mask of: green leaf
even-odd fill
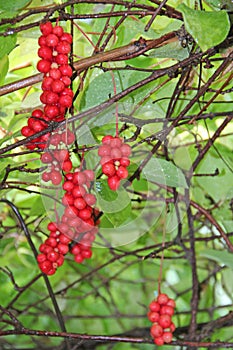
[[[21,9],[25,7],[32,2],[30,1],[32,0],[22,0],[12,1],[0,0],[0,13],[3,12],[8,12],[12,14],[12,13],[16,12]]]
[[[184,19],[185,27],[203,51],[221,43],[227,36],[229,32],[230,28],[230,23],[228,15],[225,11],[214,11],[210,12],[197,10],[193,10],[184,4],[182,4],[177,8],[182,12]]]
[[[0,59],[1,59],[6,55],[10,53],[15,47],[17,39],[17,38],[16,34],[8,36],[5,37],[1,36],[0,39]]]
[[[110,222],[116,227],[127,221],[131,213],[131,202],[128,194],[125,189],[121,186],[117,192],[113,191],[108,187],[107,180],[100,180],[96,182],[96,190],[98,205],[104,213]]]
[[[187,184],[184,176],[180,169],[178,168],[172,163],[168,161],[162,159],[158,159],[152,158],[146,165],[143,170],[143,177],[150,181],[169,186],[174,187],[183,187],[187,188]]]
[[[175,42],[173,43],[159,47],[151,52],[150,55],[150,57],[162,58],[172,58],[180,61],[188,57],[189,56],[189,52],[188,47],[184,48],[181,46],[179,42]]]
[[[8,57],[9,56],[5,55],[0,59],[0,85],[2,85],[4,83],[5,77],[8,71],[9,67],[9,62]]]
[[[35,199],[31,204],[30,216],[37,216],[41,215],[45,213],[45,207],[41,197],[39,197]]]
[[[233,269],[233,254],[228,252],[229,251],[221,251],[210,249],[208,249],[204,250],[206,251],[200,252],[200,256],[213,260],[229,267]]]

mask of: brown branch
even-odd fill
[[[177,40],[175,32],[171,32],[157,39],[151,40],[146,40],[142,38],[134,42],[127,45],[104,52],[99,53],[89,57],[81,59],[78,61],[74,62],[74,69],[79,73],[96,64],[112,61],[123,60],[133,58],[143,54],[147,51],[161,46],[169,44],[172,40]],[[5,85],[0,88],[0,96],[13,92],[26,87],[31,86],[43,80],[43,75],[44,74],[40,73],[27,78],[22,79],[18,81]]]

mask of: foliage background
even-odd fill
[[[231,26],[232,6],[230,1],[158,1],[58,1],[20,0],[13,3],[0,0],[0,112],[1,124],[0,159],[1,199],[6,199],[15,205],[27,226],[33,243],[37,249],[47,233],[45,227],[54,214],[53,205],[56,192],[41,181],[40,153],[26,151],[20,131],[33,108],[39,106],[41,90],[39,81],[24,87],[9,84],[35,76],[36,71],[39,30],[38,25],[42,20],[59,18],[63,27],[74,34],[73,61],[90,57],[95,53],[92,44],[102,52],[127,45],[142,37],[147,40],[153,40],[180,29],[183,21],[189,34],[183,33],[172,42],[134,57],[132,52],[118,60],[101,61],[79,72],[73,82],[73,89],[78,92],[72,113],[68,115],[77,136],[77,147],[72,156],[78,166],[79,160],[77,153],[84,150],[87,166],[97,170],[95,190],[102,213],[100,232],[94,247],[92,259],[79,266],[68,255],[65,263],[49,281],[50,288],[39,271],[34,255],[19,221],[8,204],[1,201],[0,302],[1,307],[0,342],[2,349],[148,349],[155,348],[149,334],[150,324],[146,317],[148,306],[158,288],[161,258],[164,253],[161,289],[176,300],[177,307],[174,319],[177,327],[173,343],[160,349],[232,348],[233,259],[232,222],[233,209],[232,172],[233,167],[232,154],[233,139],[232,112],[232,34]],[[106,187],[98,164],[97,147],[103,135],[115,133],[115,109],[119,112],[120,134],[131,146],[133,151],[129,182],[115,195]],[[157,8],[157,15],[149,22]],[[6,94],[4,86],[10,86]],[[60,310],[54,310],[54,302]],[[139,88],[131,90],[136,83]]]

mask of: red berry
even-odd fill
[[[72,44],[73,39],[71,34],[67,33],[63,33],[63,34],[60,39],[62,41],[66,41],[71,44]]]
[[[117,176],[122,179],[124,179],[128,177],[128,171],[124,166],[120,166],[117,171]]]
[[[53,92],[60,93],[64,90],[65,86],[65,84],[59,79],[53,80],[51,77],[52,81],[51,88]]]
[[[47,256],[48,260],[52,262],[56,262],[58,260],[59,256],[59,254],[57,252],[53,251],[52,251],[48,253]]]
[[[159,313],[157,312],[155,312],[149,311],[147,315],[148,318],[152,323],[157,322],[158,322],[158,321],[160,317]]]
[[[58,39],[57,35],[53,34],[48,34],[46,37],[46,44],[51,47],[53,47],[57,46],[59,42],[59,37]]]
[[[120,165],[125,166],[123,167],[128,167],[130,163],[130,160],[127,158],[121,158],[120,161]]]
[[[46,152],[41,155],[41,159],[42,163],[47,164],[51,163],[53,159],[52,155],[50,153]]]
[[[131,147],[129,145],[125,144],[123,144],[120,149],[121,149],[121,154],[122,152],[123,157],[129,157],[131,153]]]
[[[59,104],[62,106],[67,107],[65,108],[70,108],[72,105],[73,101],[72,97],[68,95],[63,95],[65,96],[61,96],[59,100]]]
[[[55,170],[51,172],[51,181],[54,185],[58,185],[60,184],[62,180],[62,176],[60,172]]]
[[[122,144],[122,140],[120,138],[116,137],[115,137],[111,139],[110,142],[111,148],[120,148]]]
[[[59,37],[61,37],[62,36],[64,32],[62,27],[58,25],[57,25],[53,28],[52,32],[54,32],[52,33]]]
[[[107,135],[102,138],[102,143],[105,143],[110,144],[110,140],[114,139],[113,138],[113,136],[109,135]]]
[[[160,326],[165,329],[166,328],[168,328],[171,324],[171,317],[169,315],[165,314],[164,315],[160,315],[160,317],[159,322],[158,320]]]
[[[55,105],[48,105],[47,107],[46,105],[44,110],[46,115],[49,119],[53,119],[59,115],[59,110],[57,106]]]
[[[43,81],[42,82],[42,90],[44,91],[51,90],[53,81],[55,81],[50,77],[44,77]]]
[[[171,326],[169,327],[171,332],[173,333],[175,331],[176,327],[173,322],[169,325]]]
[[[73,190],[74,186],[73,182],[71,181],[65,181],[63,185],[63,189],[68,192],[71,192]]]
[[[47,256],[46,255],[42,253],[43,254],[39,254],[38,253],[37,258],[38,263],[41,263],[47,260]]]
[[[119,188],[120,184],[120,178],[116,175],[113,176],[108,178],[108,184],[110,189],[114,191],[115,191]]]
[[[72,68],[68,65],[61,65],[59,68],[60,71],[63,76],[66,76],[71,77],[73,72],[72,73]]]
[[[88,259],[92,257],[92,251],[90,250],[82,250],[81,254],[84,259]]]
[[[66,160],[66,162],[65,160],[62,166],[62,170],[65,172],[69,172],[72,168],[73,166],[71,161],[70,160]]]
[[[61,77],[61,73],[59,69],[57,68],[51,68],[49,71],[49,75],[52,79],[57,80],[59,80]]]
[[[116,171],[114,164],[110,162],[106,162],[108,163],[104,163],[102,166],[102,172],[109,177],[113,177],[111,176],[115,175]]]
[[[74,260],[78,263],[82,263],[84,259],[82,255],[81,254],[77,254],[76,256],[75,254]]]
[[[155,323],[155,325],[154,323],[150,329],[150,333],[153,338],[161,337],[163,333],[163,328],[159,325]]]
[[[149,306],[150,310],[154,312],[159,312],[160,310],[160,306],[158,302],[154,300],[154,301],[151,302]]]
[[[39,48],[38,51],[38,56],[43,59],[48,60],[52,60],[53,55],[52,54],[52,50],[47,46],[43,46]]]
[[[64,255],[68,253],[69,249],[68,245],[67,244],[59,243],[58,242],[57,249],[58,249],[60,253]]]
[[[32,116],[37,118],[41,118],[43,115],[43,114],[42,110],[38,109],[36,109],[32,112]]]
[[[82,220],[86,220],[90,218],[91,218],[92,212],[92,211],[87,208],[80,210],[79,215],[79,216]]]
[[[159,346],[162,346],[164,343],[163,337],[161,336],[159,337],[158,337],[154,339],[154,343]]]
[[[60,54],[69,54],[71,50],[71,47],[69,42],[65,40],[61,41],[55,45],[53,46],[56,46],[56,51]]]
[[[164,332],[162,336],[163,339],[165,343],[170,343],[172,340],[172,333],[170,332]]]
[[[48,260],[43,261],[45,262],[39,263],[39,266],[42,272],[46,273],[44,274],[48,274],[48,273],[52,268],[52,263]]]
[[[174,308],[176,307],[176,304],[174,300],[173,299],[169,299],[166,305],[171,307]]]
[[[43,59],[41,60],[39,60],[37,64],[37,68],[39,72],[44,73],[45,73],[49,72],[51,66],[51,62],[47,60]]]
[[[50,222],[47,226],[48,230],[52,231],[56,231],[57,230],[57,226],[54,222]]]
[[[172,316],[174,314],[174,310],[171,306],[163,305],[161,308],[160,313],[162,314],[166,314],[170,316]]]
[[[64,215],[69,218],[76,218],[74,217],[78,216],[79,213],[77,208],[73,206],[69,206],[68,208],[67,206],[64,212]]]
[[[95,195],[94,195],[90,193],[88,194],[86,194],[84,198],[86,202],[87,205],[91,206],[95,205],[96,201],[96,199]]]
[[[122,154],[120,148],[115,148],[117,147],[111,149],[111,153],[110,155],[112,159],[118,159],[122,157]]]
[[[45,23],[41,23],[40,26],[40,30],[42,33],[42,34],[46,36],[50,34],[51,32],[52,34],[53,28],[52,24],[51,22],[47,22]]]
[[[74,186],[73,191],[72,189],[72,194],[75,198],[80,197],[84,197],[86,193],[86,192],[85,188],[81,185],[77,186],[78,185]]]
[[[162,293],[158,295],[157,300],[160,305],[166,305],[169,300],[168,296],[165,294]]]
[[[68,64],[68,56],[64,54],[57,54],[59,55],[55,56],[55,62],[60,65],[64,65]],[[67,84],[67,85],[71,85],[69,84],[71,83]]]
[[[77,209],[81,210],[85,208],[86,208],[87,205],[85,200],[81,197],[79,197],[74,200],[74,205]]]
[[[46,239],[44,243],[49,246],[53,248],[55,248],[57,246],[57,242],[56,238],[50,237],[47,239]]]
[[[41,46],[46,46],[46,36],[42,35],[43,36],[40,36],[38,40],[38,44]]]
[[[23,128],[22,126],[21,132],[23,136],[27,137],[33,135],[33,131],[28,126],[24,126]]]
[[[104,145],[106,144],[102,145],[101,145],[98,150],[98,155],[101,157],[105,156],[109,156],[111,153],[111,147],[108,145]]]
[[[44,172],[42,175],[42,179],[45,183],[46,182],[50,181],[51,177],[50,173]]]
[[[74,203],[74,199],[72,195],[67,193],[65,193],[62,199],[62,201],[63,205],[67,206],[69,205],[73,205]]]

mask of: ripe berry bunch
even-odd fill
[[[170,343],[172,340],[172,334],[175,330],[175,326],[172,321],[172,317],[174,313],[175,304],[174,300],[169,298],[166,294],[160,293],[157,298],[150,303],[149,308],[150,310],[147,315],[149,320],[153,323],[150,330],[151,335],[156,345],[162,345],[165,343]]]
[[[64,260],[64,256],[69,250],[69,244],[71,240],[68,236],[62,233],[63,228],[62,225],[57,224],[51,221],[48,225],[48,229],[50,232],[49,237],[45,241],[45,242],[41,244],[39,249],[41,253],[37,257],[38,264],[41,271],[48,275],[52,275],[56,272],[57,268],[63,264]]]
[[[46,182],[51,181],[54,185],[58,185],[61,183],[62,179],[62,175],[61,171],[66,172],[72,171],[71,170],[73,165],[72,164],[68,150],[62,149],[57,149],[53,150],[48,150],[41,155],[41,159],[42,163],[47,164],[48,164],[48,168],[47,171],[42,174],[42,179]]]
[[[73,95],[73,91],[68,87],[71,83],[72,69],[68,62],[68,55],[71,51],[72,37],[69,33],[64,32],[62,27],[58,25],[52,26],[52,22],[47,22],[40,25],[41,35],[38,41],[40,47],[38,51],[38,55],[41,59],[37,65],[37,70],[44,74],[42,85],[43,92],[40,98],[41,102],[45,104],[44,113],[49,120],[59,121],[63,120],[67,108],[72,107]]]
[[[37,260],[40,268],[45,274],[50,275],[55,274],[57,267],[61,266],[64,260],[64,256],[70,251],[74,256],[74,260],[78,263],[82,263],[84,259],[89,259],[92,255],[91,247],[98,230],[96,226],[100,223],[97,219],[99,212],[94,206],[96,202],[96,197],[90,192],[91,186],[95,176],[93,170],[86,170],[82,171],[77,168],[75,172],[70,172],[65,175],[65,179],[63,186],[65,193],[62,199],[62,202],[65,207],[64,213],[61,218],[61,221],[57,223],[52,222],[48,224],[49,236],[40,247],[41,254],[38,255]],[[68,156],[68,151],[61,150],[63,151],[56,151],[57,159],[62,159],[64,165]],[[44,153],[50,162],[50,153]]]
[[[68,54],[70,53],[72,41],[72,36],[64,31],[62,27],[58,25],[53,26],[51,22],[47,22],[40,25],[41,35],[38,41],[40,47],[38,50],[38,56],[41,58],[36,66],[40,73],[44,73],[42,84],[42,88],[43,92],[40,97],[41,102],[45,105],[43,111],[39,109],[34,110],[31,117],[28,120],[27,126],[25,126],[20,130],[23,136],[28,137],[47,128],[49,122],[54,121],[58,122],[64,120],[66,110],[72,106],[73,96],[73,92],[69,87],[70,83],[71,83],[72,69],[68,62]],[[47,134],[33,140],[33,142],[27,144],[26,147],[32,150],[36,148],[44,149],[51,134]],[[55,136],[53,141],[59,143],[62,139],[62,137]],[[64,134],[63,139],[66,138]]]
[[[118,136],[114,137],[110,135],[105,135],[102,140],[102,145],[99,147],[98,154],[101,158],[100,162],[102,167],[102,171],[108,178],[108,185],[111,190],[115,191],[119,188],[121,180],[128,177],[128,172],[127,168],[130,163],[129,157],[131,153],[131,149],[130,146],[124,143],[121,138],[117,137]]]

